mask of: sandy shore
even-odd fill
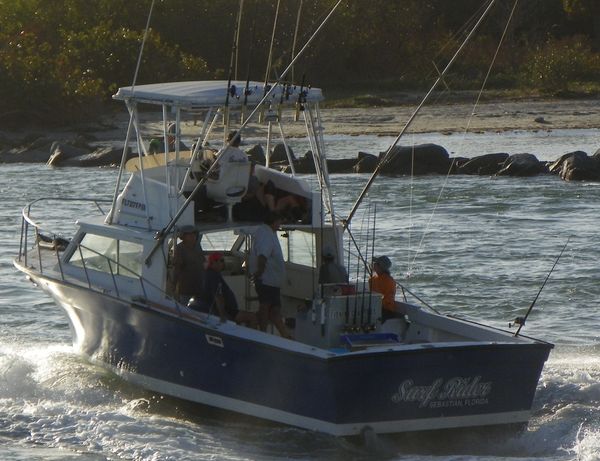
[[[441,105],[425,106],[410,128],[409,132],[461,132],[468,128],[469,132],[524,130],[583,129],[600,128],[600,100],[581,100],[517,101],[486,102],[480,103],[472,117],[470,115],[473,110],[472,104],[460,103]],[[322,109],[323,123],[327,134],[365,135],[395,136],[401,131],[417,104],[392,107],[348,108]],[[114,116],[106,117],[91,124],[62,130],[23,128],[17,132],[0,130],[0,137],[16,141],[26,136],[30,138],[36,135],[57,139],[69,139],[82,132],[91,134],[97,144],[122,142],[127,128],[128,118],[124,110]],[[157,116],[143,113],[145,131],[150,137],[162,134],[162,125]],[[192,137],[198,134],[203,121],[198,121],[196,125],[189,119],[182,124],[183,135]],[[304,131],[304,123],[286,124],[286,136],[301,136]],[[252,132],[256,127],[249,127]]]
[[[472,132],[486,131],[576,129],[600,128],[600,100],[556,100],[552,101],[510,101],[479,104],[472,118],[473,104],[455,104],[424,107],[409,129],[413,132],[461,132],[467,129]],[[334,133],[354,135],[370,134],[385,135],[397,135],[414,110],[415,106],[394,107],[363,109],[332,109],[323,111],[324,124],[328,133]]]
[[[600,127],[600,100],[552,100],[550,101],[515,101],[487,102],[479,104],[472,118],[473,105],[464,103],[441,105],[425,106],[410,127],[410,132],[461,132],[467,129],[472,132],[490,131],[497,132],[515,130],[587,129]],[[391,107],[351,108],[321,109],[326,134],[369,135],[394,136],[398,134],[416,108],[416,104]],[[293,136],[298,135],[302,136],[304,132],[304,123],[286,124],[286,135]],[[183,127],[183,135],[192,135],[200,130],[201,121],[196,127],[192,122],[186,122]],[[160,132],[161,127],[158,123],[154,128]],[[125,117],[120,124],[126,127]],[[122,127],[121,136],[126,131]]]

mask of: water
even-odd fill
[[[286,459],[309,460],[454,460],[477,461],[503,459],[536,460],[600,460],[600,331],[598,270],[600,214],[600,183],[566,183],[555,177],[516,178],[462,177],[380,178],[352,224],[356,238],[365,245],[369,217],[365,210],[377,211],[376,254],[386,254],[393,260],[394,277],[438,309],[504,328],[529,307],[568,238],[569,244],[545,287],[523,333],[556,343],[538,387],[530,429],[521,434],[464,431],[447,436],[410,435],[369,439],[365,442],[345,440],[215,412],[149,393],[129,385],[71,352],[69,328],[62,312],[11,266],[18,248],[19,210],[27,201],[42,196],[110,197],[117,171],[109,169],[50,169],[42,165],[0,165],[3,205],[0,209],[0,228],[4,243],[0,251],[0,459],[7,460],[277,460]],[[563,153],[579,149],[594,153],[600,137],[597,130],[471,134],[463,141],[460,135],[417,135],[414,142],[439,142],[457,155],[471,156],[491,152],[532,152],[543,160],[553,160]],[[330,136],[333,156],[353,156],[359,150],[375,153],[387,146],[390,138]],[[340,175],[332,177],[339,215],[346,215],[366,176]],[[56,215],[70,210],[71,204],[57,203]]]

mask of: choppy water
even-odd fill
[[[569,236],[570,242],[541,295],[523,333],[556,343],[538,387],[533,418],[528,431],[519,435],[465,431],[451,436],[421,436],[385,437],[365,443],[337,439],[300,430],[219,414],[134,388],[71,352],[69,327],[62,312],[12,268],[12,259],[18,250],[19,210],[29,200],[42,196],[82,196],[110,197],[117,171],[108,169],[50,169],[42,165],[0,165],[3,204],[0,210],[0,229],[4,243],[0,249],[0,460],[251,460],[255,459],[342,460],[350,459],[431,460],[600,460],[600,305],[599,264],[600,183],[566,183],[554,177],[516,178],[465,177],[383,178],[375,184],[364,209],[377,210],[376,254],[386,253],[393,260],[395,277],[438,309],[506,328],[509,321],[526,312]],[[593,153],[600,143],[597,129],[548,132],[483,133],[468,136],[418,135],[414,142],[439,142],[457,155],[471,156],[491,152],[530,152],[547,161],[564,153],[579,149]],[[350,156],[361,150],[375,153],[386,148],[389,138],[332,136],[333,156]],[[367,177],[352,175],[332,176],[339,214],[344,215]],[[365,243],[369,218],[364,211],[357,214],[352,228],[358,240]],[[57,214],[68,211],[67,204],[58,206]]]

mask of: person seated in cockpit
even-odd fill
[[[230,320],[253,328],[257,327],[258,323],[256,315],[252,312],[239,309],[234,293],[223,278],[222,272],[225,267],[225,262],[224,255],[218,251],[209,255],[208,260],[208,266],[205,273],[203,289],[200,295],[189,307],[193,309],[212,314],[219,315],[221,321]]]
[[[322,261],[319,273],[319,284],[348,284],[348,276],[345,268],[335,261],[335,254],[333,248],[327,244],[323,249],[322,254]]]
[[[248,157],[244,151],[240,149],[241,139],[241,135],[237,131],[233,130],[228,134],[227,138],[228,146],[224,149],[218,162],[222,164],[226,162],[242,162],[246,163],[249,162]]]

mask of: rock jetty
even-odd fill
[[[544,174],[554,174],[567,181],[593,181],[600,180],[600,149],[592,155],[582,151],[577,151],[566,153],[556,160],[551,162],[540,161],[531,153],[490,153],[471,158],[457,157],[450,157],[447,150],[442,146],[435,144],[422,144],[413,146],[397,146],[391,151],[387,161],[381,163],[385,153],[373,154],[359,151],[355,158],[337,159],[328,159],[327,166],[330,174],[371,173],[380,166],[380,174],[388,176],[417,175],[469,175],[526,177]],[[76,166],[81,167],[112,167],[120,165],[123,149],[107,146],[94,146],[86,139],[80,137],[64,140],[53,140],[43,137],[24,141],[18,145],[7,146],[5,142],[0,143],[0,163],[44,163],[52,167]],[[298,158],[290,148],[289,153],[296,173],[305,174],[314,173],[314,165],[311,151]],[[276,144],[271,155],[271,165],[285,171],[291,171],[284,144]],[[265,154],[261,145],[248,148],[247,153],[252,160],[260,164],[265,164]],[[132,158],[135,154],[128,152],[127,159]]]

